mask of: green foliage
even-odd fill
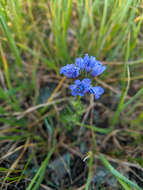
[[[125,190],[129,190],[129,188],[138,189],[136,190],[141,190],[141,189],[138,185],[134,183],[124,176],[111,166],[111,165],[107,160],[101,153],[100,155],[100,159],[108,170],[112,173],[121,184],[124,188]]]
[[[44,177],[45,171],[50,158],[52,155],[54,151],[55,147],[53,147],[50,151],[45,159],[41,165],[41,166],[36,174],[29,185],[26,189],[27,190],[32,190],[30,189],[34,190],[38,190],[39,187]]]
[[[131,148],[143,145],[142,134],[143,110],[142,112],[143,93],[142,78],[143,80],[142,69],[143,56],[142,53],[142,25],[143,21],[142,10],[142,2],[139,0],[73,0],[54,0],[50,1],[44,0],[29,0],[25,1],[19,0],[1,0],[0,3],[0,101],[0,145],[5,142],[14,146],[25,143],[28,137],[30,139],[32,148],[35,147],[36,154],[39,151],[42,158],[49,152],[44,162],[40,163],[38,172],[33,178],[26,190],[38,189],[44,178],[46,167],[50,160],[52,155],[58,152],[53,144],[58,133],[68,131],[77,130],[82,127],[99,135],[112,135],[117,127],[120,131],[120,125],[124,128],[129,129],[126,135],[133,138],[133,142],[130,144]],[[104,119],[104,115],[103,110],[106,109],[110,123],[104,123],[104,126],[86,123],[81,122],[83,114],[88,110],[88,103],[75,98],[71,98],[68,104],[56,103],[52,105],[43,107],[40,111],[36,109],[20,118],[25,110],[36,106],[39,93],[39,88],[45,87],[50,82],[59,82],[59,70],[62,65],[73,62],[75,58],[86,53],[96,56],[100,61],[104,60],[107,65],[107,71],[101,81],[105,87],[105,94],[99,105],[101,110],[97,108],[97,112],[102,115],[100,120]],[[117,171],[101,156],[100,158],[104,164],[117,179],[124,189],[129,189],[132,184],[136,189],[140,189],[138,186],[130,181]],[[132,157],[127,155],[123,155],[121,150],[112,151],[114,156],[138,163],[143,167],[143,160],[139,157]],[[20,180],[25,177],[24,172],[29,166],[29,159],[25,164],[21,173],[18,177],[8,176],[6,179],[11,182]],[[86,189],[90,188],[91,172],[93,164],[93,160],[89,159],[89,173],[86,185]],[[103,101],[109,97],[115,102],[116,106],[113,111],[109,103]],[[1,166],[0,171],[6,173],[12,170]],[[132,82],[136,93],[130,96],[130,91],[132,91]],[[63,93],[57,93],[55,97],[59,98]],[[115,92],[120,99],[116,101]],[[50,89],[47,94],[51,94]],[[14,169],[13,173],[18,170]],[[83,141],[86,139],[79,139]]]
[[[12,52],[15,57],[17,65],[20,67],[22,67],[22,59],[21,59],[19,51],[16,45],[16,43],[12,35],[9,27],[6,18],[4,14],[5,12],[6,14],[5,9],[2,8],[2,6],[0,3],[0,25],[5,37],[6,37],[6,38],[8,42],[8,44]],[[4,13],[3,13],[2,9],[3,10],[4,10]]]
[[[71,130],[72,128],[73,127],[79,123],[80,123],[82,114],[84,113],[84,104],[79,100],[73,99],[75,100],[71,99],[71,107],[67,105],[65,109],[62,111],[61,116],[61,120],[64,125],[67,129]]]

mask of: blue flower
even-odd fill
[[[82,72],[85,68],[85,64],[83,58],[76,58],[76,59],[75,63],[78,68],[80,68],[80,69]]]
[[[88,54],[84,54],[86,55],[82,58],[80,57],[75,59],[75,64],[68,64],[60,69],[60,74],[62,74],[68,78],[75,78],[79,77],[80,74],[82,79],[84,76],[88,76],[90,75],[93,77],[97,76],[101,74],[106,70],[106,66],[105,66],[93,56],[89,57]],[[85,78],[82,80],[75,80],[73,85],[70,85],[71,94],[74,96],[84,96],[87,92],[91,94],[94,94],[95,98],[95,99],[99,99],[102,94],[104,93],[104,89],[103,88],[99,86],[94,87],[91,85],[91,81],[89,78]]]
[[[86,72],[90,72],[95,65],[96,65],[96,61],[95,57],[91,56],[90,58],[88,55],[89,54],[85,54],[84,58],[77,58],[75,62],[76,66],[80,68],[81,71],[86,70]]]
[[[74,96],[81,95],[79,96],[84,96],[85,93],[89,91],[90,86],[91,82],[91,80],[87,78],[83,79],[82,81],[78,80],[75,80],[75,81],[74,85],[70,85],[71,94]]]
[[[75,78],[79,76],[79,71],[81,69],[77,67],[73,64],[67,64],[67,65],[62,67],[60,70],[60,74],[64,74],[67,78]]]
[[[97,76],[101,74],[106,70],[106,66],[103,66],[101,62],[100,61],[96,61],[96,63],[94,67],[92,69],[91,74],[93,77]]]
[[[95,57],[91,56],[90,58],[88,55],[89,54],[85,54],[84,58],[83,58],[85,66],[85,70],[88,72],[89,72],[93,69],[91,68],[94,68],[96,64],[96,60]]]
[[[104,89],[101,87],[99,86],[95,86],[97,87],[90,87],[89,92],[90,94],[94,94],[95,99],[99,99],[102,94],[104,93]]]

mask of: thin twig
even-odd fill
[[[66,76],[65,78],[64,76],[57,86],[48,100],[48,102],[52,102],[53,99],[55,95],[61,87],[65,80],[66,80]]]
[[[68,100],[70,99],[68,98],[63,98],[53,101],[41,104],[39,104],[39,105],[28,108],[26,111],[22,112],[21,113],[17,118],[18,120],[22,118],[27,114],[36,110],[43,107],[52,105],[58,103]]]

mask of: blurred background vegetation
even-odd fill
[[[40,189],[72,189],[114,189],[143,189],[143,128],[143,71],[143,2],[139,0],[27,0],[1,0],[0,3],[0,184],[2,189],[23,189],[31,190]],[[105,92],[101,99],[95,102],[92,98],[87,96],[79,102],[75,98],[71,98],[68,87],[71,82],[70,80],[63,80],[59,74],[59,70],[61,66],[74,62],[75,58],[83,55],[86,53],[91,54],[108,66],[102,77],[93,79],[95,82],[105,88]],[[109,184],[101,178],[99,185],[93,177],[99,169],[95,167],[100,160],[101,167],[105,166],[118,181],[118,187],[112,187],[113,183]],[[56,161],[62,157],[63,162],[70,164],[66,168],[67,178],[65,178],[65,174],[58,174],[62,176],[59,180],[56,174],[60,171],[53,171],[52,165],[60,168]],[[87,166],[88,170],[83,178],[78,181],[78,172],[80,163],[83,168]],[[94,154],[89,157],[85,163],[82,159],[93,149]],[[115,168],[120,169],[120,173],[113,169],[108,161],[114,162]],[[79,172],[83,173],[84,169]],[[127,178],[131,178],[129,182]],[[73,174],[75,177],[73,181]]]

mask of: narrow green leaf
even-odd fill
[[[108,170],[112,173],[111,174],[115,176],[116,178],[121,180],[130,186],[130,188],[136,188],[138,190],[142,190],[142,188],[141,188],[136,184],[131,181],[120,173],[115,169],[114,169],[104,156],[101,154],[99,156],[100,159]]]
[[[19,51],[17,47],[13,37],[10,30],[8,24],[7,26],[7,22],[5,16],[2,11],[2,7],[0,3],[0,25],[4,34],[8,40],[8,44],[12,52],[15,57],[17,65],[21,68],[22,68],[22,62]]]
[[[36,190],[40,187],[39,186],[41,183],[43,179],[46,168],[49,161],[55,149],[55,147],[53,147],[48,154],[46,158],[41,165],[41,166],[36,174],[29,185],[26,189],[27,190]]]

